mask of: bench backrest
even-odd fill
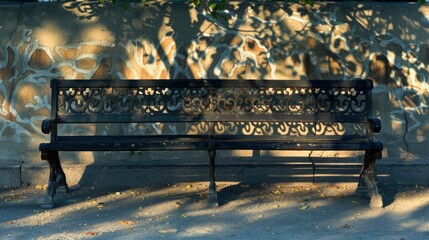
[[[371,137],[371,133],[367,131],[368,119],[371,115],[372,96],[371,91],[373,85],[371,80],[352,80],[348,81],[332,80],[294,81],[286,80],[132,80],[52,80],[52,117],[58,123],[184,123],[199,122],[220,124],[227,123],[216,129],[230,129],[233,122],[234,135],[237,131],[237,126],[243,132],[252,132],[257,135],[262,135],[274,127],[280,135],[340,135],[343,140],[346,135],[353,138]],[[349,124],[350,131],[343,126]]]
[[[85,123],[119,122],[124,123],[150,122],[237,121],[323,121],[350,122],[365,122],[371,114],[371,90],[373,86],[370,80],[339,81],[333,80],[296,81],[228,80],[52,80],[51,85],[53,89],[52,98],[52,117],[60,122]]]

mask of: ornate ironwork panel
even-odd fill
[[[56,104],[56,115],[61,122],[85,124],[111,123],[117,126],[106,124],[93,128],[86,126],[81,129],[96,129],[97,132],[84,130],[90,135],[108,134],[143,135],[175,135],[202,134],[256,136],[338,136],[365,137],[367,133],[366,124],[370,111],[370,85],[363,80],[355,83],[335,81],[313,81],[301,83],[301,81],[212,81],[208,82],[193,80],[187,82],[155,81],[53,81],[53,86],[56,90],[53,100]],[[66,134],[67,130],[60,128],[60,132]]]
[[[349,88],[299,87],[267,87],[263,86],[245,87],[237,86],[215,87],[164,87],[70,87],[58,89],[58,115],[63,116],[83,115],[112,116],[130,115],[135,119],[141,117],[149,118],[156,115],[190,116],[195,119],[205,115],[216,117],[237,115],[241,121],[247,121],[246,116],[262,116],[262,119],[268,120],[272,115],[286,116],[312,115],[322,113],[348,115],[367,115],[367,94],[361,89]],[[178,117],[176,121],[182,121]],[[192,120],[187,118],[186,122]]]

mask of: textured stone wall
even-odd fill
[[[38,144],[48,139],[40,131],[40,121],[49,116],[50,108],[49,80],[53,78],[77,79],[124,78],[133,79],[211,78],[230,79],[340,79],[345,81],[355,78],[371,78],[376,82],[374,111],[381,118],[383,126],[381,137],[386,146],[385,156],[411,160],[429,156],[429,19],[429,6],[405,3],[349,3],[321,4],[314,7],[276,3],[266,4],[233,4],[223,18],[216,18],[196,11],[185,4],[168,1],[150,7],[131,3],[124,6],[104,6],[96,2],[76,2],[46,4],[0,5],[0,105],[0,161],[39,162]]]

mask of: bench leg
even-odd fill
[[[68,188],[66,181],[66,177],[64,172],[61,166],[58,151],[48,151],[46,152],[42,152],[42,156],[41,156],[43,160],[47,160],[50,168],[50,172],[48,184],[45,196],[43,198],[41,207],[49,209],[54,207],[54,198],[57,192],[67,192]]]
[[[359,182],[357,192],[359,193],[363,193],[362,188],[362,176],[367,188],[368,194],[370,198],[370,207],[374,208],[378,208],[383,207],[383,203],[381,195],[379,193],[377,184],[376,180],[375,169],[375,160],[381,158],[381,151],[375,151],[367,150],[365,153],[365,157],[364,162],[359,178]]]
[[[219,205],[216,191],[215,176],[215,159],[216,153],[214,149],[210,149],[212,150],[208,150],[210,161],[209,172],[210,182],[208,192],[208,206],[210,207],[214,207]]]

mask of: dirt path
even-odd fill
[[[102,189],[86,187],[74,192],[58,197],[59,205],[54,209],[46,211],[39,207],[38,202],[43,194],[43,186],[0,190],[0,236],[4,239],[83,239],[87,238],[102,239],[203,239],[390,239],[429,239],[429,186],[380,186],[384,196],[385,208],[379,209],[369,209],[368,200],[357,197],[354,193],[354,185],[311,185],[289,186],[278,184],[247,185],[243,184],[218,184],[220,192],[221,206],[214,208],[206,208],[206,194],[207,184],[193,183],[150,188],[112,189]]]

